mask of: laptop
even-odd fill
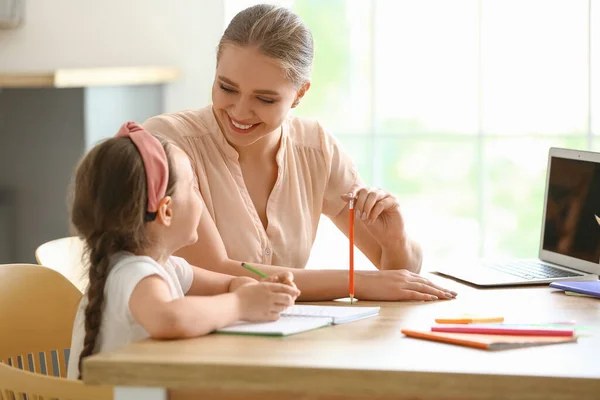
[[[544,203],[538,259],[520,259],[501,261],[490,261],[469,267],[457,268],[444,267],[431,271],[479,286],[501,286],[543,284],[558,281],[578,281],[599,280],[600,269],[600,153],[558,148],[550,148],[548,158]]]

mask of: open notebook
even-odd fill
[[[379,315],[380,307],[329,306],[301,305],[294,305],[281,313],[281,317],[278,321],[261,323],[246,322],[242,321],[227,327],[217,330],[218,333],[227,333],[272,336],[285,336],[315,329],[334,324],[341,324]]]

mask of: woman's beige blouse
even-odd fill
[[[157,116],[145,121],[144,126],[149,132],[170,138],[188,154],[197,175],[200,190],[207,208],[219,231],[230,258],[235,260],[299,268],[305,268],[316,233],[320,215],[335,216],[346,206],[340,196],[349,191],[358,178],[355,166],[336,140],[316,121],[290,116],[282,124],[282,137],[277,155],[278,175],[268,201],[266,210],[268,225],[265,231],[245,185],[238,159],[238,153],[226,140],[219,127],[212,110],[212,105],[201,109]]]

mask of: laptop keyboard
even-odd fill
[[[486,264],[483,266],[490,268],[515,276],[528,280],[547,279],[582,276],[585,275],[554,267],[545,263],[533,260],[516,260],[511,262],[495,263]]]

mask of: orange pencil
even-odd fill
[[[349,204],[349,295],[351,304],[353,303],[354,295],[354,199],[350,199]]]

